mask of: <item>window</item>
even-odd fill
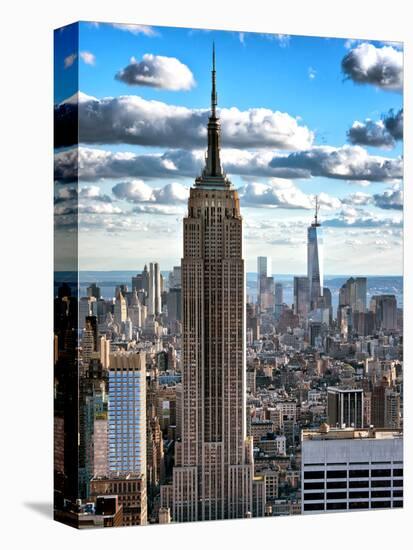
[[[353,488],[369,488],[369,481],[350,481],[349,484],[350,489]]]
[[[331,492],[327,493],[327,498],[328,500],[341,499],[346,499],[347,497],[347,492],[345,491],[341,492]]]
[[[324,482],[316,482],[314,483],[305,483],[304,486],[304,490],[307,490],[324,489]]]
[[[327,478],[345,478],[347,477],[347,473],[346,470],[338,470],[336,471],[327,471]]]
[[[363,498],[368,499],[369,497],[369,492],[367,491],[350,491],[349,494],[349,498],[353,499],[354,498]]]
[[[371,503],[371,507],[374,508],[390,508],[391,506],[391,502],[389,501],[374,501]]]
[[[345,481],[341,481],[343,482],[328,482],[327,485],[327,489],[346,489],[347,487],[347,482]]]
[[[349,475],[350,478],[365,477],[369,477],[369,471],[368,469],[366,470],[350,470]]]
[[[311,511],[320,510],[324,510],[324,503],[306,503],[304,506],[304,511]]]
[[[371,491],[371,497],[374,498],[390,498],[391,496],[391,491],[381,491],[375,490],[377,491],[372,490],[374,491]]]
[[[371,476],[374,477],[390,477],[391,475],[391,470],[387,469],[378,469],[376,470],[372,470],[371,472]],[[394,470],[394,472],[401,471],[399,470]],[[398,474],[393,474],[396,475]]]
[[[334,503],[327,503],[327,510],[336,510],[347,509],[347,503],[345,502],[336,502]]]
[[[305,493],[304,496],[304,500],[324,500],[324,493]]]
[[[349,505],[349,509],[368,509],[369,507],[369,503],[364,501],[361,501],[357,502],[350,502]]]
[[[390,487],[391,485],[391,481],[389,480],[372,480],[371,485],[373,487]]]
[[[324,479],[324,471],[314,471],[312,472],[304,472],[304,479]]]

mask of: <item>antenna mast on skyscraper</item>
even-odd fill
[[[314,221],[314,225],[317,226],[319,225],[318,220],[318,215],[320,207],[318,200],[318,195],[316,195],[315,198],[315,212]]]
[[[211,113],[214,118],[216,115],[217,100],[216,85],[216,78],[215,57],[215,44],[213,41],[212,56],[212,81],[211,102]]]

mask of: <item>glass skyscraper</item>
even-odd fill
[[[118,473],[122,475],[131,474],[145,474],[146,468],[146,399],[145,380],[146,374],[144,353],[115,353],[110,355],[108,409],[108,471],[113,474]]]
[[[309,290],[309,297],[310,309],[316,309],[319,305],[319,299],[323,294],[323,273],[322,269],[323,263],[323,242],[321,225],[318,221],[318,203],[316,198],[316,207],[314,221],[308,228],[307,249],[307,271]]]

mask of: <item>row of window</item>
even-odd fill
[[[332,470],[326,472],[324,471],[310,471],[304,472],[304,479],[324,479],[326,473],[327,479],[334,479],[347,478],[347,474],[349,478],[378,477],[399,477],[403,477],[403,469],[395,468],[397,469],[373,469],[371,470],[367,469],[339,470],[334,471]]]
[[[327,500],[350,499],[369,499],[369,493],[371,498],[391,498],[392,492],[388,490],[372,490],[371,492],[367,491],[355,491],[351,491],[347,493],[347,491],[335,492],[329,492],[325,494],[324,492],[314,493],[313,492],[304,494],[304,500],[323,500],[326,498]],[[403,498],[403,490],[394,490],[393,493],[393,498]]]
[[[355,481],[349,481],[348,486],[350,489],[355,488],[369,488],[370,485],[373,488],[383,487],[384,488],[393,486],[394,487],[403,487],[403,480],[399,479],[387,480],[371,480]],[[304,485],[304,490],[317,490],[325,488],[325,482],[323,481],[321,482],[306,482]],[[326,485],[327,490],[334,489],[347,488],[347,481],[336,481],[334,482],[327,482]]]
[[[348,508],[346,502],[341,502],[327,503],[326,508],[324,507],[324,503],[308,503],[304,504],[304,511],[313,511],[336,510],[348,510],[366,509],[373,508],[371,509],[384,508],[403,508],[403,501],[372,501],[369,507],[369,503],[364,501],[356,502],[352,502],[348,503]]]

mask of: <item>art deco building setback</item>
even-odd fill
[[[176,445],[172,492],[164,488],[163,495],[170,495],[171,517],[174,522],[246,517],[252,513],[253,461],[252,440],[246,438],[245,293],[245,277],[242,253],[242,221],[238,193],[222,169],[220,158],[220,122],[216,112],[217,98],[215,83],[215,53],[213,52],[211,111],[208,124],[208,145],[205,168],[190,190],[187,215],[184,219],[184,250],[181,264],[183,317],[183,386],[181,422],[182,438]]]
[[[302,431],[301,439],[302,447],[302,470],[301,474],[302,492],[302,513],[321,513],[327,511],[347,511],[390,508],[399,508],[403,506],[403,435],[401,430],[381,429],[331,428],[326,424],[322,424],[319,429]]]

